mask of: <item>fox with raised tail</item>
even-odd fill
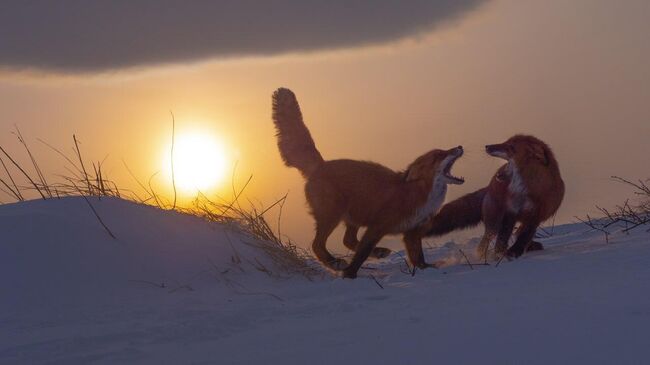
[[[485,232],[477,248],[479,256],[486,257],[490,242],[496,237],[495,254],[505,254],[509,257],[518,257],[526,251],[540,250],[544,247],[532,239],[540,224],[554,215],[560,206],[564,196],[565,189],[557,161],[549,146],[533,136],[515,135],[503,143],[486,146],[486,153],[504,159],[508,162],[500,168],[492,178],[488,186],[472,193],[463,196],[443,206],[439,212],[426,223],[406,233],[404,238],[412,245],[419,245],[423,236],[440,236],[455,230],[469,228],[484,222]],[[508,248],[509,240],[517,223],[520,223],[513,246]]]
[[[400,234],[419,225],[437,211],[444,201],[448,184],[462,184],[465,180],[453,176],[450,171],[454,163],[464,152],[461,146],[447,150],[432,150],[419,157],[402,172],[397,172],[376,163],[344,159],[325,161],[317,149],[308,129],[304,123],[299,105],[293,91],[281,87],[272,95],[273,119],[277,133],[279,151],[285,164],[298,169],[306,180],[305,190],[306,198],[316,223],[315,237],[312,244],[313,252],[322,263],[331,269],[343,271],[343,277],[354,279],[363,262],[370,256],[381,258],[390,254],[390,249],[375,246],[386,234]],[[355,253],[349,265],[345,260],[333,257],[326,247],[327,239],[342,221],[346,226],[344,244]],[[421,254],[421,247],[405,246],[410,257],[418,260],[414,265],[428,267]],[[360,241],[356,238],[360,227],[367,227]]]

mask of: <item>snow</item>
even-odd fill
[[[299,275],[288,276],[251,243],[252,239],[232,227],[204,221],[199,218],[115,199],[88,199],[117,239],[111,239],[82,198],[63,199],[0,205],[0,363],[40,364],[114,363],[297,364],[366,363],[380,364],[469,363],[495,364],[514,363],[540,364],[557,363],[645,363],[650,355],[646,334],[650,321],[650,234],[643,230],[612,235],[608,245],[602,235],[580,224],[557,226],[552,237],[542,240],[547,250],[528,254],[517,260],[469,267],[459,248],[475,262],[472,252],[477,240],[437,245],[427,251],[428,259],[446,261],[445,268],[406,273],[402,252],[368,263],[357,280],[345,280],[327,275],[309,280]],[[274,277],[258,270],[260,262]]]

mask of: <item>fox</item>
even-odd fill
[[[304,190],[307,202],[315,222],[315,236],[312,243],[312,249],[317,259],[325,266],[336,271],[341,271],[344,278],[356,278],[358,270],[368,257],[384,258],[392,252],[387,248],[376,246],[385,235],[403,233],[419,225],[438,210],[444,201],[449,184],[463,184],[464,178],[451,175],[451,167],[463,154],[462,145],[446,150],[433,149],[416,158],[404,171],[395,171],[374,162],[345,159],[324,160],[303,120],[302,113],[295,94],[287,88],[279,88],[272,94],[272,117],[276,131],[277,143],[281,158],[286,166],[297,168],[306,181]],[[350,263],[343,259],[334,257],[326,248],[327,241],[332,232],[342,221],[345,225],[344,245],[354,253]],[[360,227],[367,227],[360,240],[357,236]],[[419,265],[423,267],[429,266],[422,260]]]
[[[564,198],[565,188],[560,172],[558,163],[550,147],[538,138],[527,135],[515,135],[503,143],[485,146],[487,154],[508,161],[496,171],[487,187],[465,195],[444,205],[436,215],[431,217],[426,223],[406,233],[404,238],[412,245],[421,245],[421,238],[441,236],[455,230],[474,227],[483,222],[485,230],[477,249],[478,256],[487,259],[487,252],[490,242],[496,237],[495,254],[515,258],[520,256],[525,252],[545,249],[542,244],[533,240],[536,231],[540,224],[556,214]],[[517,223],[520,223],[514,244],[508,249],[508,243]]]

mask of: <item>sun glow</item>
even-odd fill
[[[216,187],[226,174],[227,164],[226,151],[219,139],[207,133],[196,132],[180,133],[175,138],[173,149],[173,170],[172,172],[171,148],[167,150],[163,163],[163,168],[168,179],[172,182],[172,175],[177,189],[182,192],[189,193],[203,192]]]

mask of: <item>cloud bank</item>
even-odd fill
[[[192,61],[218,57],[270,55],[292,52],[349,47],[386,42],[428,31],[473,9],[484,0],[273,0],[116,0],[112,1],[76,0],[3,0],[0,9],[0,67],[15,69],[37,69],[64,72],[91,72],[147,65]]]

